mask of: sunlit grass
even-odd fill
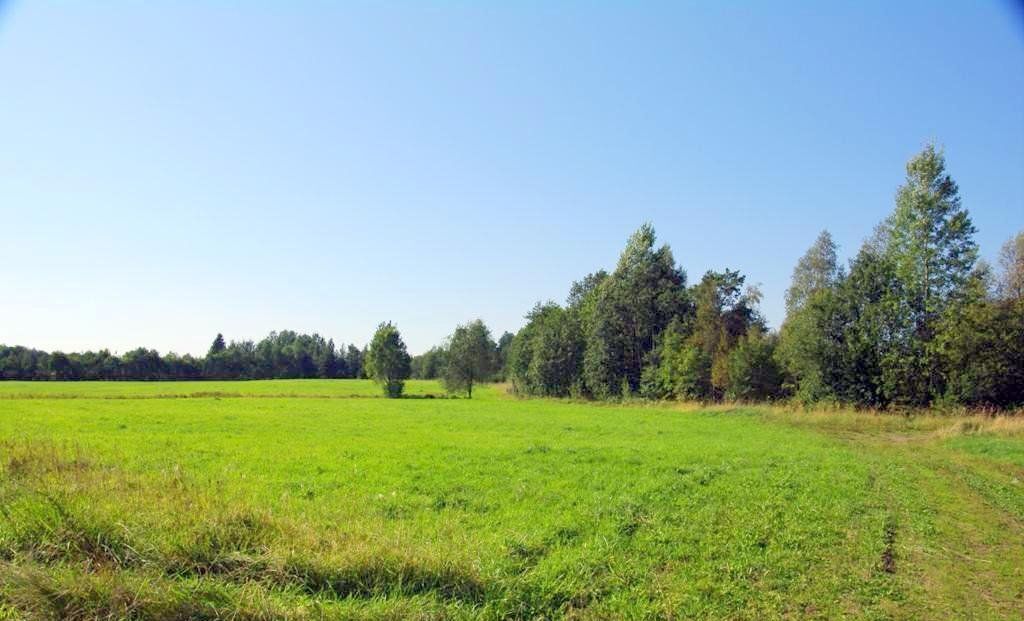
[[[0,381],[0,398],[97,398],[114,399],[214,397],[279,397],[332,398],[355,397],[383,397],[380,385],[370,380],[274,380],[228,381],[209,380],[199,381],[109,381],[87,382],[7,381]],[[413,397],[443,397],[447,395],[439,382],[431,380],[408,380],[405,385],[405,395]]]
[[[73,398],[8,398],[0,405],[0,618],[158,619],[481,618],[1019,618],[1024,611],[1024,539],[1019,432],[1014,421],[948,431],[957,421],[937,417],[910,419],[835,412],[809,415],[779,408],[607,405],[507,398],[495,388],[472,400],[277,397],[273,394],[342,395],[366,392],[364,382],[216,382],[218,397],[152,398],[165,384],[32,384]],[[411,385],[420,394],[441,394],[437,383]]]

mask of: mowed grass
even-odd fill
[[[847,413],[801,414],[766,408],[681,409],[667,406],[607,405],[509,398],[496,388],[480,390],[474,400],[382,399],[355,381],[218,382],[218,389],[177,393],[251,396],[153,398],[172,384],[21,384],[17,398],[0,399],[0,618],[143,619],[424,619],[945,618],[1014,619],[1024,617],[1024,427],[1020,422],[878,417]],[[441,394],[439,385],[421,382],[419,394]],[[278,395],[341,396],[353,393],[367,397],[330,399]]]

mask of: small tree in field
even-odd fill
[[[497,350],[489,329],[478,319],[467,324],[458,326],[450,339],[448,350],[448,363],[443,378],[446,389],[450,392],[465,391],[471,399],[474,383],[487,380],[495,373]]]
[[[397,328],[391,322],[380,324],[367,351],[365,359],[365,368],[368,376],[378,382],[382,387],[387,398],[400,398],[404,385],[404,380],[409,378],[411,371],[411,358]]]

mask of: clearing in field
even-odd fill
[[[493,387],[473,399],[380,399],[368,382],[308,381],[165,383],[0,383],[0,618],[314,619],[695,618],[1022,618],[1024,612],[1024,427],[1020,421],[879,417],[855,414],[800,414],[762,408],[691,410],[666,406],[620,406],[509,398]],[[433,382],[409,382],[412,396],[443,395]]]

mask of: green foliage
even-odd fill
[[[564,396],[570,393],[579,377],[582,361],[584,343],[580,324],[572,312],[556,307],[551,307],[539,317],[533,344],[533,355],[527,372],[532,391],[536,394],[555,396]]]
[[[581,314],[589,316],[596,298],[595,293],[603,282],[607,279],[608,275],[605,270],[599,270],[596,272],[589,274],[579,281],[572,282],[566,304],[568,308],[578,310]]]
[[[661,333],[674,318],[686,316],[691,308],[685,285],[685,273],[677,267],[670,248],[666,244],[655,249],[656,237],[653,227],[646,223],[630,237],[613,273],[606,277],[597,275],[580,287],[585,291],[593,291],[592,310],[587,314],[585,329],[584,380],[589,391],[600,399],[639,391],[644,366]],[[583,307],[587,296],[574,292],[569,298]]]
[[[444,373],[447,366],[447,350],[442,347],[433,347],[426,352],[412,357],[411,366],[411,377],[419,379],[439,379]]]
[[[131,377],[136,377],[145,380],[152,380],[159,379],[163,363],[157,351],[143,348],[139,348],[125,353],[121,361],[121,367],[123,372]]]
[[[650,366],[649,380],[646,384],[645,396],[652,398],[669,398],[681,400],[695,400],[704,401],[711,398],[711,357],[702,349],[691,343],[683,327],[677,322],[671,325],[663,335],[658,354],[658,364]]]
[[[775,358],[776,343],[774,338],[767,336],[755,329],[739,339],[738,345],[729,352],[727,359],[728,379],[727,398],[749,402],[773,399],[781,392],[782,375]]]
[[[807,404],[829,397],[830,393],[822,379],[824,359],[824,309],[833,290],[844,275],[837,266],[836,246],[828,231],[823,231],[794,268],[791,285],[786,294],[787,315],[780,332],[780,337],[776,352],[776,358],[784,374],[783,385],[779,391],[794,395],[800,402]]]
[[[222,334],[218,333],[215,338],[210,347],[207,355],[215,355],[225,351],[226,347],[225,341]]]
[[[794,269],[790,287],[786,293],[786,308],[788,317],[803,307],[808,300],[816,294],[833,286],[839,274],[837,259],[837,247],[830,234],[827,230],[821,232],[815,242],[801,258]]]
[[[613,273],[596,272],[573,284],[565,309],[553,303],[536,306],[527,317],[527,324],[514,339],[508,367],[517,392],[550,396],[590,396],[602,399],[641,395],[648,398],[721,399],[729,388],[728,354],[750,329],[764,330],[764,322],[757,310],[760,294],[755,288],[744,288],[745,278],[738,271],[708,272],[697,286],[687,290],[684,271],[676,267],[669,246],[656,247],[653,228],[645,224],[631,237]],[[764,374],[778,373],[775,362],[767,359]]]
[[[961,204],[957,185],[946,171],[943,154],[930,145],[908,162],[906,182],[897,193],[895,211],[879,226],[851,264],[848,276],[833,268],[834,250],[829,239],[821,237],[797,266],[787,300],[789,313],[781,331],[776,357],[785,371],[786,389],[805,402],[830,399],[863,406],[885,407],[892,405],[925,406],[939,400],[954,404],[1008,407],[1020,402],[1021,335],[1016,307],[1008,301],[1016,297],[1013,274],[1019,274],[1018,246],[1024,245],[1024,236],[1008,241],[1000,258],[1004,270],[999,279],[1000,302],[988,295],[990,275],[977,262],[977,247],[970,217]]]
[[[699,284],[694,287],[692,293],[696,308],[689,345],[700,349],[703,353],[702,360],[710,360],[710,397],[721,400],[728,390],[728,354],[752,327],[763,328],[764,324],[756,308],[760,298],[759,292],[755,289],[744,289],[745,277],[737,271],[727,270],[720,272],[707,271]]]
[[[496,344],[497,368],[495,378],[498,381],[506,381],[508,373],[509,362],[514,334],[505,330],[499,338]]]
[[[966,284],[977,257],[977,245],[973,239],[975,229],[966,210],[961,205],[958,187],[946,171],[944,154],[928,144],[923,151],[908,162],[906,183],[897,191],[896,208],[892,216],[887,251],[895,262],[898,275],[905,286],[905,293],[911,310],[929,319],[940,313]]]
[[[980,279],[967,299],[947,310],[940,325],[937,347],[945,370],[947,402],[972,406],[1024,406],[1024,299],[990,299]]]
[[[71,380],[78,379],[76,371],[70,359],[66,355],[61,352],[54,352],[50,355],[49,362],[50,371],[54,379],[59,380]]]
[[[899,337],[908,331],[906,315],[900,312],[901,286],[892,261],[865,247],[851,265],[850,273],[839,282],[835,291],[816,300],[815,313],[819,314],[823,342],[821,348],[821,379],[827,394],[835,396],[839,401],[867,406],[885,406],[914,390],[908,384],[919,382],[919,378],[906,376],[903,368],[907,361]]]
[[[1020,231],[1005,242],[1000,251],[999,258],[999,264],[1001,271],[998,284],[999,293],[1005,299],[1019,301],[1024,301],[1024,231]]]
[[[344,362],[344,367],[347,372],[344,377],[353,378],[367,378],[365,364],[366,348],[361,350],[353,345],[350,344],[345,351]]]
[[[318,334],[307,335],[285,330],[272,333],[257,343],[250,341],[235,341],[225,344],[221,334],[205,358],[169,353],[162,356],[154,350],[138,348],[118,357],[106,350],[64,354],[60,352],[48,353],[21,347],[0,346],[0,379],[115,380],[158,380],[296,378],[362,378],[362,352],[353,346],[337,348]]]
[[[800,307],[789,314],[780,331],[775,357],[783,374],[780,392],[791,395],[805,405],[820,401],[833,395],[823,381],[823,368],[827,363],[825,356],[827,338],[824,330],[827,319],[827,311],[835,291],[823,290],[815,293]]]
[[[646,374],[645,393],[649,396],[661,396],[679,399],[717,400],[727,396],[736,399],[775,398],[779,393],[778,369],[774,360],[760,355],[763,349],[746,343],[740,358],[733,360],[732,355],[751,330],[760,335],[763,330],[763,321],[756,308],[760,296],[756,289],[744,288],[745,277],[737,271],[726,270],[722,272],[707,272],[702,279],[689,293],[696,307],[692,318],[676,318],[662,336],[660,346],[651,362],[653,369]],[[773,346],[765,351],[775,351]]]
[[[397,398],[401,396],[405,380],[409,378],[411,373],[411,358],[397,328],[389,322],[380,324],[370,344],[365,361],[367,375],[382,386],[385,396],[392,398]]]
[[[338,377],[339,367],[338,358],[336,353],[336,349],[333,340],[329,340],[319,357],[317,364],[318,368],[318,376],[327,379]]]
[[[962,296],[977,257],[977,245],[973,238],[975,229],[966,210],[961,204],[957,185],[946,172],[944,155],[930,145],[908,162],[906,183],[897,191],[896,208],[890,219],[886,254],[892,261],[902,287],[899,311],[908,328],[897,335],[900,359],[893,365],[907,380],[889,378],[887,383],[894,400],[922,406],[942,393],[940,361],[935,345],[938,321],[949,306]]]
[[[545,396],[568,396],[579,382],[584,346],[582,331],[577,312],[564,309],[553,303],[544,305],[538,304],[527,317],[528,323],[515,337],[510,354],[510,372],[516,389],[521,393]]]
[[[468,397],[472,398],[474,383],[490,380],[497,368],[497,350],[489,329],[478,319],[457,327],[449,340],[447,350],[447,362],[443,375],[443,381],[448,392],[466,392]]]

